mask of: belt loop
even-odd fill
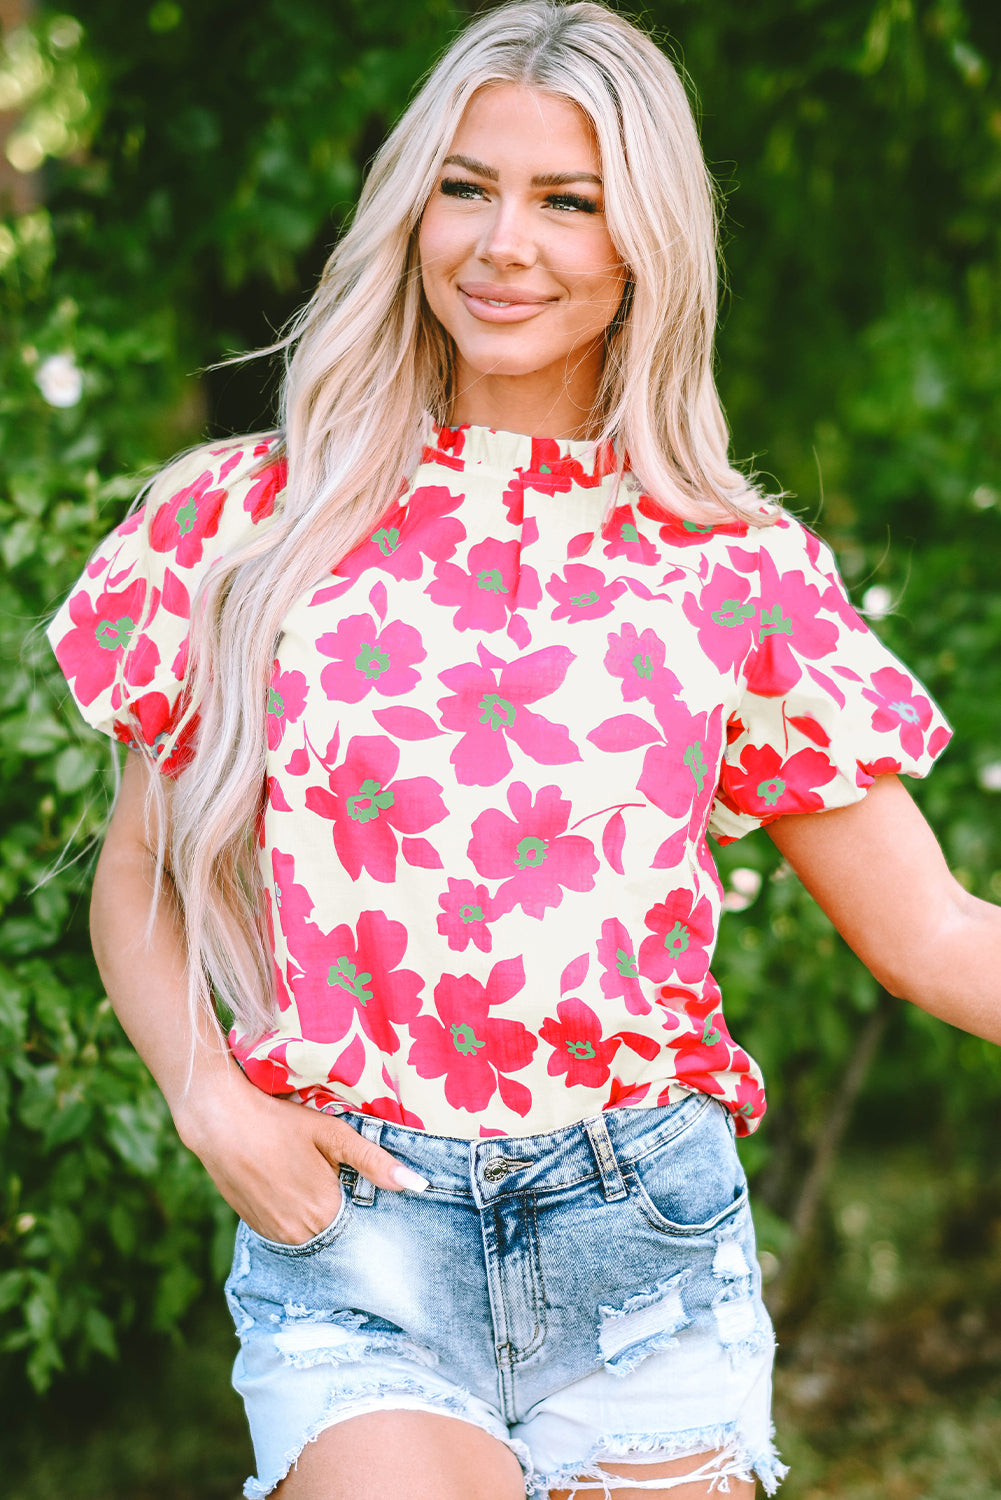
[[[602,1115],[584,1122],[601,1178],[603,1191],[606,1201],[614,1201],[627,1197],[627,1189],[615,1155],[606,1122]]]
[[[358,1174],[352,1196],[355,1206],[371,1207],[375,1202],[376,1185],[368,1179]],[[379,1144],[385,1122],[381,1119],[365,1115],[357,1126],[358,1133],[366,1140]]]

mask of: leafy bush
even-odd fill
[[[261,366],[198,378],[191,374],[232,350],[265,343],[313,280],[383,132],[461,14],[448,0],[260,0],[256,6],[78,0],[72,16],[49,13],[9,34],[0,64],[0,97],[21,111],[7,154],[29,167],[46,157],[39,205],[0,224],[0,447],[4,462],[0,492],[0,784],[0,1132],[0,1343],[42,1389],[60,1367],[114,1352],[116,1335],[136,1319],[169,1331],[207,1278],[220,1277],[232,1217],[174,1136],[162,1102],[109,1012],[89,956],[84,909],[92,862],[114,785],[113,754],[61,706],[66,694],[39,629],[146,474],[187,442],[267,421]],[[991,799],[1001,783],[998,534],[1001,494],[998,234],[1001,36],[992,0],[812,0],[808,6],[651,0],[647,14],[678,36],[703,100],[703,140],[729,195],[729,279],[720,373],[739,453],[757,451],[837,548],[849,583],[891,645],[923,676],[954,721],[959,736],[922,800],[968,887],[1001,898],[1001,835]],[[765,1241],[781,1251],[801,1169],[820,1135],[867,1018],[883,1004],[878,990],[760,838],[725,851],[721,864],[739,906],[762,875],[762,892],[731,917],[716,963],[733,1028],[768,1073],[774,1115],[746,1149],[763,1191]],[[914,1013],[894,1012],[862,1102],[868,1130],[928,1128],[943,1152],[972,1152],[989,1171],[989,1120],[1001,1079],[998,1052]]]

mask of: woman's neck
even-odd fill
[[[533,436],[572,439],[594,437],[597,430],[594,408],[602,368],[587,351],[573,366],[521,374],[482,373],[464,368],[460,358],[455,373],[455,392],[450,412],[451,426],[469,424]]]

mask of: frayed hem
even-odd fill
[[[603,1500],[613,1500],[614,1490],[631,1489],[675,1488],[701,1478],[709,1481],[708,1493],[729,1493],[731,1479],[751,1482],[756,1476],[768,1496],[774,1495],[789,1469],[780,1461],[770,1440],[765,1450],[754,1455],[741,1438],[734,1423],[679,1432],[638,1435],[612,1434],[595,1443],[586,1459],[578,1464],[567,1464],[548,1474],[532,1474],[526,1488],[529,1497],[544,1496],[554,1489],[568,1490],[570,1500],[579,1492],[601,1491]],[[652,1463],[701,1454],[711,1456],[689,1475],[647,1480],[611,1475],[601,1469],[601,1462],[627,1460],[647,1455]]]
[[[299,1443],[285,1452],[280,1472],[264,1481],[251,1475],[243,1487],[244,1500],[265,1500],[288,1475],[307,1446],[318,1439],[323,1432],[349,1418],[381,1410],[421,1410],[466,1421],[501,1441],[515,1454],[526,1476],[531,1474],[533,1466],[528,1448],[523,1442],[478,1420],[470,1412],[471,1393],[463,1390],[439,1394],[428,1390],[418,1382],[408,1380],[390,1384],[374,1381],[353,1387],[349,1392],[332,1391],[322,1416],[309,1427]]]

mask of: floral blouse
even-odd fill
[[[607,453],[584,441],[556,441],[469,427],[436,430],[408,489],[367,540],[294,604],[284,621],[264,710],[269,755],[260,865],[274,953],[275,1018],[264,1036],[233,1030],[229,1043],[249,1078],[264,1090],[334,1111],[347,1107],[451,1137],[522,1135],[560,1128],[609,1108],[658,1105],[697,1090],[717,1096],[747,1134],[766,1108],[759,1067],[730,1036],[710,968],[723,894],[705,835],[726,843],[784,815],[851,805],[882,771],[924,775],[951,733],[924,690],[855,614],[825,544],[788,514],[763,527],[666,520],[628,473],[617,486]],[[252,439],[201,448],[163,471],[143,506],[106,538],[49,630],[56,654],[84,716],[94,727],[129,740],[121,709],[128,702],[149,746],[163,745],[183,694],[190,604],[212,563],[271,522],[285,480],[282,462],[268,463],[269,443]],[[183,767],[182,748],[163,769]]]

